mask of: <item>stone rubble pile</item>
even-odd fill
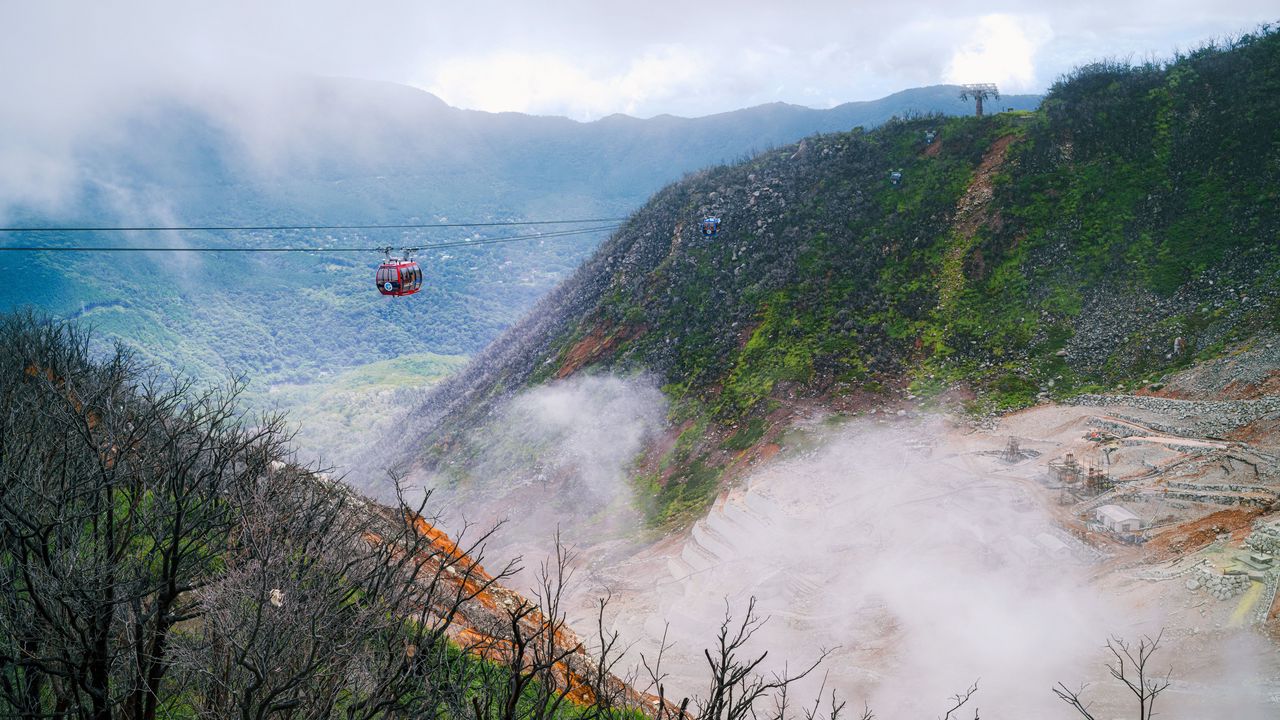
[[[1198,566],[1185,583],[1187,590],[1196,591],[1202,588],[1210,595],[1219,600],[1227,600],[1241,593],[1248,588],[1252,581],[1247,575],[1237,574],[1224,574],[1210,567]]]
[[[1084,394],[1067,400],[1065,404],[1090,407],[1123,406],[1152,411],[1176,418],[1177,424],[1156,422],[1150,420],[1132,418],[1155,430],[1171,434],[1196,437],[1224,435],[1237,428],[1256,422],[1261,419],[1280,416],[1280,396],[1269,396],[1253,400],[1196,401],[1146,396]]]
[[[1280,555],[1280,521],[1267,522],[1258,521],[1253,525],[1253,530],[1245,541],[1246,546],[1256,551],[1273,555]]]

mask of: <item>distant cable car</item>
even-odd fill
[[[890,178],[891,184],[895,185],[895,186],[900,184],[902,179],[902,173],[899,169],[890,173]]]
[[[718,234],[719,226],[721,222],[720,218],[716,217],[707,217],[702,220],[701,226],[702,234],[705,236],[714,236]]]
[[[386,296],[406,296],[416,293],[421,289],[423,281],[422,271],[417,262],[410,258],[413,249],[406,248],[406,257],[402,258],[390,256],[391,247],[384,250],[387,257],[378,267],[375,277],[376,284],[379,292]]]

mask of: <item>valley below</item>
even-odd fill
[[[0,718],[473,720],[872,720],[876,718],[1259,720],[1280,716],[1280,24],[1225,31],[1258,10],[1116,7],[1104,14],[958,6],[888,13],[859,5],[851,25],[833,7],[749,6],[730,13],[684,8],[676,31],[650,6],[484,11],[472,30],[432,13],[351,13],[285,12],[279,21],[190,22],[192,64],[159,62],[186,37],[120,11],[15,17],[17,59],[35,62],[0,115],[0,145],[0,328]],[[904,79],[940,83],[841,104]],[[109,62],[134,45],[147,62]]]
[[[704,654],[727,610],[739,620],[753,597],[758,615],[769,618],[752,642],[769,655],[762,669],[775,673],[806,666],[826,650],[831,653],[798,695],[809,697],[820,688],[897,713],[935,713],[951,695],[979,681],[978,705],[989,718],[1069,713],[1050,690],[1058,682],[1083,691],[1097,717],[1118,717],[1134,703],[1127,690],[1107,675],[1107,639],[1161,638],[1154,666],[1173,683],[1160,702],[1164,717],[1268,717],[1280,706],[1280,655],[1276,654],[1279,514],[1280,399],[1265,392],[1274,344],[1260,341],[1138,394],[1088,395],[982,420],[908,395],[856,408],[844,403],[808,403],[790,408],[786,431],[742,452],[739,469],[706,512],[683,528],[650,528],[632,506],[627,476],[633,447],[662,433],[643,379],[589,378],[538,388],[522,397],[520,421],[505,426],[528,443],[531,426],[545,430],[536,472],[513,471],[513,457],[495,451],[480,465],[494,481],[440,487],[440,500],[473,523],[505,521],[489,554],[504,559],[520,555],[531,569],[550,553],[557,534],[577,552],[569,623],[578,628],[594,627],[597,600],[609,595],[608,623],[630,646],[626,663],[652,662],[663,643],[668,698],[699,694],[706,674]],[[1117,515],[1136,518],[1136,530],[1106,524]],[[528,570],[513,587],[533,586]]]

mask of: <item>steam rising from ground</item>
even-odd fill
[[[667,622],[677,645],[670,652],[668,694],[701,692],[706,669],[701,649],[711,643],[727,604],[740,615],[751,596],[770,621],[757,636],[756,652],[769,650],[770,671],[809,662],[823,649],[836,649],[826,664],[827,684],[858,703],[865,699],[885,718],[940,715],[949,697],[981,678],[977,701],[985,717],[1067,716],[1069,710],[1049,692],[1055,682],[1095,683],[1087,694],[1103,717],[1128,715],[1130,700],[1105,676],[1103,643],[1112,635],[1135,640],[1169,625],[1168,604],[1134,602],[1121,594],[1100,590],[1094,578],[1098,560],[1093,551],[1056,527],[1051,516],[1052,501],[1038,484],[977,449],[990,449],[990,437],[977,444],[939,422],[919,427],[894,429],[861,423],[798,441],[816,448],[758,471],[722,499],[681,546],[660,546],[646,562],[627,562],[595,576],[614,590],[615,627],[651,659]],[[1233,640],[1186,635],[1175,629],[1156,663],[1161,674],[1173,666],[1177,680],[1161,710],[1169,717],[1199,717],[1202,710],[1231,704],[1256,709],[1264,703],[1256,652]],[[1235,658],[1233,671],[1224,677],[1215,658]]]
[[[580,554],[570,620],[579,630],[593,626],[592,604],[604,588],[612,591],[611,620],[625,642],[634,642],[625,664],[652,657],[664,632],[677,642],[666,656],[668,697],[698,694],[706,682],[703,648],[711,645],[727,604],[740,616],[752,596],[769,621],[753,640],[756,652],[770,651],[765,671],[793,670],[830,648],[826,683],[856,704],[865,699],[883,718],[940,715],[949,697],[980,678],[977,702],[985,717],[1068,717],[1070,712],[1049,690],[1057,682],[1094,684],[1087,694],[1100,718],[1130,714],[1129,701],[1105,676],[1103,643],[1112,635],[1135,639],[1170,625],[1185,599],[1148,603],[1099,584],[1097,554],[1055,526],[1052,497],[1036,481],[1034,467],[1011,468],[988,454],[993,437],[966,437],[941,421],[895,428],[860,422],[834,429],[814,428],[788,440],[789,456],[740,481],[692,530],[646,545],[627,474],[634,457],[664,426],[664,397],[649,380],[587,376],[520,394],[484,432],[466,482],[441,486],[453,510],[480,524],[506,519],[488,562],[522,555],[528,568],[548,557],[557,527]],[[1175,683],[1161,712],[1170,718],[1195,717],[1230,706],[1240,718],[1264,705],[1274,687],[1258,682],[1260,668],[1273,668],[1259,642],[1188,633],[1183,625],[1168,635],[1157,665],[1161,673],[1173,666]],[[518,590],[532,587],[531,571],[513,583]]]
[[[551,550],[558,529],[566,542],[582,547],[628,536],[639,524],[628,479],[628,468],[647,442],[664,428],[667,401],[650,378],[583,377],[538,387],[515,397],[471,442],[480,452],[458,484],[437,476],[428,482],[446,503],[450,515],[460,515],[483,526],[501,521],[506,523],[490,548],[492,556],[507,558],[526,553],[534,563]]]
[[[1085,586],[1086,550],[1055,529],[1030,488],[1013,480],[981,476],[979,469],[949,448],[930,449],[913,440],[940,435],[941,427],[923,428],[919,434],[859,426],[838,432],[817,450],[758,472],[699,524],[679,560],[668,563],[668,572],[635,607],[620,606],[618,622],[625,635],[660,636],[663,617],[680,643],[672,657],[680,692],[698,692],[699,642],[709,642],[726,602],[739,610],[755,595],[762,613],[773,617],[758,637],[760,648],[794,664],[815,657],[821,648],[839,647],[828,664],[835,687],[896,715],[938,711],[947,697],[982,677],[981,704],[1008,712],[1043,709],[1057,703],[1047,691],[1057,679],[1075,678],[1109,632],[1132,634],[1137,628]]]
[[[626,471],[646,441],[661,430],[665,417],[665,398],[651,381],[621,379],[613,376],[582,377],[558,384],[543,386],[516,398],[498,426],[488,429],[493,440],[511,439],[536,453],[536,480],[546,482],[563,479],[583,495],[575,499],[578,511],[605,507],[626,498]],[[500,469],[488,464],[480,467],[491,475]]]

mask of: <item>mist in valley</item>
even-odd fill
[[[406,480],[417,490],[431,488],[433,503],[451,523],[470,522],[482,526],[503,525],[490,547],[490,555],[504,561],[522,555],[531,559],[521,580],[531,585],[538,561],[553,551],[557,530],[566,544],[578,547],[597,547],[633,541],[642,524],[629,479],[631,464],[647,443],[663,431],[667,401],[652,378],[640,377],[624,379],[609,375],[577,377],[524,391],[496,410],[490,421],[469,440],[477,453],[462,469],[411,476]]]
[[[1013,435],[977,427],[1010,408],[1056,408],[1094,390],[1212,399],[1230,420],[1226,387],[1185,393],[1163,376],[1230,348],[1276,316],[1275,257],[1263,241],[1274,177],[1244,178],[1275,108],[1206,72],[1198,79],[1117,61],[1111,90],[1076,88],[1037,107],[1060,73],[1101,58],[1150,58],[1273,18],[1271,2],[1122,4],[1104,9],[1032,2],[995,10],[980,4],[674,4],[623,9],[575,2],[475,10],[397,1],[377,12],[328,0],[263,7],[239,0],[207,9],[131,1],[112,5],[9,3],[0,19],[0,213],[0,313],[26,307],[94,330],[93,351],[107,358],[119,342],[157,377],[179,373],[194,389],[241,381],[246,424],[280,409],[296,432],[273,473],[296,461],[389,506],[420,502],[453,541],[493,528],[480,562],[523,598],[539,599],[539,573],[563,546],[571,551],[566,626],[593,646],[599,600],[608,597],[603,626],[627,644],[619,672],[637,691],[653,691],[641,668],[662,654],[667,700],[703,695],[717,628],[751,608],[765,621],[746,647],[766,676],[822,664],[791,689],[791,713],[831,690],[850,702],[844,717],[942,717],[956,693],[979,687],[961,717],[1074,718],[1052,687],[1081,688],[1097,720],[1132,716],[1132,696],[1107,673],[1108,639],[1162,638],[1153,666],[1172,681],[1155,714],[1173,720],[1273,717],[1280,695],[1273,606],[1251,604],[1278,584],[1273,563],[1250,601],[1219,602],[1187,576],[1202,549],[1249,557],[1244,527],[1199,529],[1161,553],[1117,537],[1086,543],[1063,528],[1084,528],[1097,503],[1133,500],[1118,471],[1069,508],[1041,480],[1051,455],[1005,463],[998,452]],[[813,410],[895,402],[893,386],[973,396],[963,418],[907,410],[850,415]],[[372,283],[380,261],[414,252],[427,281],[414,297],[383,298]],[[1277,365],[1269,354],[1254,376],[1223,371],[1259,397],[1274,397]],[[50,383],[92,427],[99,420],[37,362],[9,378]],[[957,84],[998,84],[988,117],[974,120]],[[1103,449],[1066,420],[1038,447]],[[1213,444],[1245,447],[1280,424],[1214,430]],[[118,640],[132,632],[114,595],[98,615]],[[701,487],[660,506],[654,479]],[[1140,528],[1148,539],[1179,528],[1152,513]],[[1171,491],[1155,464],[1143,464],[1152,496]],[[398,530],[437,541],[391,508],[384,512]],[[1208,484],[1242,511],[1257,489],[1225,490]],[[388,666],[414,667],[393,635]],[[715,238],[697,231],[708,213],[724,216]],[[709,402],[687,413],[672,387]],[[197,615],[168,629],[218,629]],[[714,488],[710,507],[685,513]]]
[[[1006,472],[990,450],[994,442],[939,419],[829,422],[817,418],[786,439],[787,451],[735,483],[691,530],[665,535],[645,526],[630,475],[635,456],[663,427],[664,403],[650,380],[595,376],[562,381],[517,395],[484,430],[484,442],[460,483],[431,477],[447,522],[503,523],[489,549],[490,562],[521,558],[525,569],[513,587],[524,592],[534,587],[534,572],[553,550],[556,534],[576,551],[570,619],[574,628],[592,628],[596,599],[611,595],[607,620],[630,646],[627,663],[654,659],[665,633],[668,698],[698,694],[706,683],[703,653],[728,608],[739,619],[753,597],[759,614],[769,618],[749,648],[769,654],[762,672],[792,671],[831,651],[820,670],[801,684],[799,698],[825,687],[892,717],[940,714],[948,698],[979,681],[975,702],[985,717],[1067,716],[1071,711],[1050,693],[1056,682],[1092,684],[1086,694],[1101,712],[1128,713],[1129,698],[1106,676],[1104,643],[1112,636],[1134,640],[1159,634],[1169,621],[1167,605],[1136,600],[1096,582],[1103,557],[1056,526],[1046,490]],[[1234,706],[1242,718],[1261,714],[1267,691],[1254,682],[1275,669],[1263,643],[1248,636],[1199,636],[1167,631],[1156,665],[1175,680],[1160,713],[1170,718],[1197,717],[1205,709]]]
[[[1158,618],[1125,613],[1087,587],[1087,554],[1056,533],[1049,518],[1026,488],[988,476],[952,448],[934,446],[948,434],[941,421],[914,427],[885,427],[864,423],[817,434],[810,449],[751,474],[696,527],[677,558],[655,566],[651,585],[631,585],[637,593],[619,604],[616,622],[630,634],[650,641],[659,636],[659,617],[669,622],[682,693],[699,691],[700,642],[727,605],[741,609],[754,596],[761,613],[772,618],[757,637],[760,649],[770,649],[771,670],[802,663],[828,648],[829,685],[885,711],[911,716],[939,711],[948,697],[979,680],[978,706],[1013,714],[1048,711],[1057,701],[1047,691],[1058,680],[1079,678],[1107,634],[1131,635],[1158,630]]]

